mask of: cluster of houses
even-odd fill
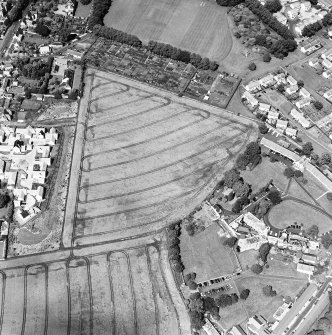
[[[322,48],[323,47],[321,41],[315,38],[309,38],[304,41],[299,41],[299,47],[300,51],[306,55],[309,55]]]
[[[302,127],[307,128],[311,127],[311,122],[303,115],[302,108],[311,104],[312,100],[310,92],[303,87],[299,88],[297,81],[291,76],[284,73],[280,73],[275,75],[269,74],[261,79],[252,81],[244,86],[245,90],[242,96],[243,101],[247,104],[248,108],[252,110],[254,114],[260,113],[266,116],[266,122],[274,126],[283,133],[293,138],[297,138],[297,130],[289,126],[289,122],[286,120],[282,120],[279,112],[272,106],[268,104],[260,102],[256,97],[257,93],[261,92],[267,88],[272,88],[276,89],[280,85],[284,86],[285,92],[288,96],[298,95],[298,98],[293,102],[297,108],[292,109],[291,116],[300,123]]]
[[[1,125],[0,132],[0,178],[1,188],[6,189],[11,191],[14,197],[15,217],[20,224],[23,224],[40,212],[40,204],[44,199],[45,191],[45,187],[48,170],[52,163],[51,152],[58,139],[58,134],[55,128],[45,129],[47,128],[33,128],[29,126],[25,128],[17,128]]]
[[[276,229],[267,225],[250,212],[241,215],[229,224],[229,226],[234,233],[233,236],[238,237],[238,245],[240,253],[250,250],[258,250],[262,244],[267,243],[274,245],[270,252],[275,254],[279,253],[294,256],[293,260],[297,265],[297,271],[305,274],[312,275],[314,271],[317,258],[314,254],[319,248],[319,243],[311,239],[304,233],[301,226],[292,225],[285,229]]]
[[[289,299],[284,299],[284,302],[268,320],[261,315],[255,315],[250,317],[246,325],[246,329],[250,334],[259,335],[305,335],[313,324],[321,315],[329,304],[329,296],[328,291],[329,287],[328,283],[324,284],[320,287],[313,283],[312,283],[293,301]],[[248,333],[239,325],[235,325],[230,332],[233,335],[245,335]]]
[[[309,66],[316,69],[320,69],[324,72],[322,72],[322,76],[327,79],[330,79],[332,76],[332,49],[329,50],[325,51],[321,54],[321,56],[320,57],[316,57],[312,58],[308,61]]]
[[[282,6],[282,10],[274,14],[275,18],[282,24],[287,26],[291,22],[297,21],[294,27],[295,32],[300,36],[302,36],[302,32],[305,26],[315,23],[323,19],[323,17],[328,13],[330,5],[325,4],[326,0],[323,0],[324,4],[320,4],[321,1],[319,0],[320,8],[313,7],[310,1],[286,0],[281,1]],[[266,4],[266,0],[259,0],[262,4]]]

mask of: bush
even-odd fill
[[[261,123],[260,125],[259,123],[259,130],[261,134],[266,134],[268,132],[268,128],[266,124],[265,123]]]
[[[245,300],[249,297],[250,291],[249,289],[243,289],[240,294],[240,299]]]
[[[190,290],[196,290],[198,286],[197,283],[191,280],[190,280],[187,285],[188,286]]]
[[[263,61],[266,62],[270,62],[271,60],[271,55],[269,53],[265,53],[263,56]]]
[[[237,241],[237,238],[235,237],[229,237],[231,238],[227,238],[223,243],[223,245],[227,246],[231,248],[234,247]]]
[[[263,293],[265,296],[269,296],[272,297],[277,295],[277,292],[274,290],[273,290],[271,285],[267,285],[263,287]]]
[[[299,178],[303,177],[303,173],[299,170],[295,170],[294,172],[294,176],[297,178]]]
[[[330,201],[332,201],[332,192],[328,192],[326,195],[327,199]]]
[[[314,101],[313,103],[314,107],[318,110],[321,110],[323,108],[323,104],[319,101]]]
[[[263,267],[262,266],[258,264],[255,264],[251,266],[251,271],[256,274],[260,274],[263,270]]]
[[[274,205],[278,204],[282,201],[281,196],[279,191],[275,189],[276,190],[271,190],[268,195],[269,196],[267,196],[272,203]]]
[[[288,167],[286,167],[283,174],[289,179],[293,177],[294,176],[294,172],[292,168]]]
[[[10,198],[7,193],[4,193],[0,194],[0,208],[4,208],[8,203],[10,200]]]
[[[249,64],[248,69],[252,71],[256,70],[256,67],[257,69],[255,62],[254,64],[253,62]]]

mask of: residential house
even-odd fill
[[[298,272],[310,275],[312,275],[314,272],[315,267],[312,265],[302,263],[298,263],[297,268],[297,270]]]
[[[298,138],[297,137],[297,132],[298,132],[297,130],[293,128],[287,127],[285,131],[285,134],[290,137],[294,139]]]
[[[292,85],[288,87],[287,87],[285,91],[286,91],[286,93],[290,95],[296,93],[298,89],[298,86],[296,85]]]
[[[303,87],[302,87],[299,92],[300,93],[298,94],[304,98],[310,98],[311,94],[310,96],[310,92]]]
[[[260,101],[259,106],[259,111],[263,112],[265,114],[269,112],[271,107],[271,105],[265,103],[261,103]]]
[[[301,10],[304,11],[309,11],[311,9],[311,5],[310,1],[305,1],[301,3]]]
[[[319,58],[315,57],[311,59],[310,59],[308,63],[311,67],[317,67],[320,63]]]
[[[287,78],[287,82],[292,86],[293,86],[297,85],[297,81],[291,76],[289,75]]]
[[[301,6],[301,3],[298,1],[292,3],[288,6],[292,9],[295,9],[300,10]]]
[[[274,13],[273,15],[281,24],[286,25],[287,25],[287,19],[285,15],[280,12],[276,12],[278,13]]]
[[[266,327],[267,323],[267,321],[260,315],[256,315],[253,317],[249,318],[249,320],[247,324],[247,328],[253,333],[256,335],[260,335],[264,334],[264,328]]]
[[[323,97],[330,101],[331,103],[332,101],[332,89],[329,90],[323,94]]]
[[[299,15],[299,9],[295,8],[293,9],[288,10],[287,14],[289,18],[289,19],[293,20],[297,18]]]
[[[281,119],[277,120],[276,124],[276,128],[281,130],[284,131],[285,131],[288,125],[288,121],[284,120],[279,120]]]
[[[50,53],[50,51],[51,51],[49,46],[42,46],[40,47],[39,48],[39,53],[42,55],[46,55]]]
[[[82,59],[82,58],[84,54],[84,52],[79,52],[75,50],[70,49],[69,48],[66,52],[68,56],[72,57],[73,58],[78,60]]]
[[[285,157],[294,162],[298,161],[300,158],[296,153],[292,151],[287,149],[280,145],[272,141],[267,139],[268,138],[263,137],[260,143],[268,149]]]
[[[259,80],[259,84],[264,87],[268,87],[272,85],[274,82],[274,76],[271,74],[268,75],[264,77]]]
[[[278,73],[275,77],[274,75],[274,78],[277,84],[286,84],[286,78],[285,73],[281,73],[279,75]]]
[[[260,83],[257,81],[252,81],[250,82],[245,86],[244,87],[248,92],[253,93],[254,93],[260,90],[261,88]]]
[[[237,326],[233,326],[230,332],[233,335],[247,335],[247,334],[240,325],[235,325]]]
[[[328,70],[323,72],[322,75],[324,78],[329,79],[332,75],[332,69],[330,69]]]
[[[258,106],[258,102],[259,103],[257,99],[251,94],[249,92],[245,91],[242,97],[243,98],[253,107],[254,107]]]
[[[329,59],[325,59],[322,61],[322,65],[323,65],[325,69],[331,69],[332,67],[332,63]]]
[[[299,109],[304,107],[310,105],[311,101],[311,99],[309,98],[303,98],[299,100],[295,103],[296,107],[300,108]]]
[[[274,121],[278,120],[280,114],[278,113],[280,112],[275,111],[271,111],[271,109],[268,113],[267,117],[268,121]]]
[[[323,53],[322,53],[321,57],[325,60],[327,60],[332,61],[332,49],[331,49],[327,51]]]
[[[322,7],[328,11],[330,11],[332,8],[332,0],[318,0],[318,4]]]
[[[310,40],[309,38],[309,40],[301,44],[300,51],[308,55],[321,48],[322,46],[321,42],[317,39]]]
[[[301,259],[302,259],[303,262],[309,264],[315,265],[317,261],[317,256],[310,254],[303,254]]]

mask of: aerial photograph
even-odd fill
[[[0,0],[0,335],[332,335],[332,0]]]

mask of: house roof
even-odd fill
[[[292,160],[293,161],[298,161],[300,158],[297,154],[292,151],[291,151],[272,141],[267,139],[268,138],[263,137],[260,143],[269,149],[282,155]]]

